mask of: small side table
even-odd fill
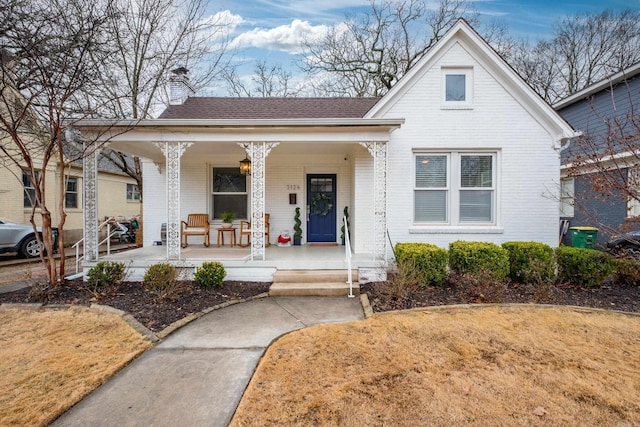
[[[222,242],[223,247],[224,245],[224,233],[227,232],[230,234],[230,247],[233,247],[236,243],[236,239],[235,228],[218,228],[217,239],[217,246],[220,247],[221,245],[221,240]]]

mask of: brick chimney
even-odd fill
[[[183,104],[189,96],[195,95],[195,92],[190,83],[188,75],[189,70],[183,67],[181,67],[173,70],[170,78],[169,97],[169,105],[179,105]]]

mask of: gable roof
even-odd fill
[[[590,96],[605,89],[613,86],[623,81],[628,80],[639,74],[640,74],[640,62],[639,62],[613,75],[591,85],[557,102],[552,106],[557,110],[563,108],[589,97]]]
[[[564,119],[522,79],[519,75],[464,19],[459,19],[445,34],[400,80],[366,115],[365,118],[381,118],[415,83],[422,76],[433,67],[435,62],[455,43],[460,43],[474,58],[485,69],[504,87],[525,110],[553,136],[557,149],[563,141],[579,136]]]
[[[240,98],[218,97],[189,97],[182,105],[171,105],[160,115],[159,119],[205,119],[228,120],[264,119],[294,119],[317,118],[362,118],[381,98]]]

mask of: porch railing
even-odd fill
[[[353,299],[354,295],[353,292],[352,269],[351,259],[352,255],[351,251],[349,229],[348,229],[346,216],[343,216],[343,221],[345,233],[345,254],[347,266],[347,278],[348,276],[347,282],[349,285],[349,293],[348,297]]]
[[[111,238],[115,235],[120,231],[118,227],[115,227],[112,231],[112,227],[115,223],[115,218],[109,218],[98,226],[98,233],[103,227],[107,227],[107,237],[98,243],[98,248],[106,242],[107,251],[107,255],[111,254],[110,253],[111,247]],[[73,245],[72,244],[72,249],[75,249],[75,272],[78,273],[79,271],[79,265],[84,259],[84,237]],[[80,255],[80,248],[82,245],[83,251],[82,255]]]

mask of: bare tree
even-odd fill
[[[250,76],[248,82],[244,82],[237,72],[236,68],[229,69],[224,73],[224,78],[227,82],[229,92],[234,96],[241,97],[292,97],[297,96],[300,92],[299,88],[292,87],[292,76],[291,72],[287,71],[280,65],[269,65],[266,60],[258,60],[255,65],[254,70],[254,74]]]
[[[440,0],[433,9],[429,7],[431,3],[424,0],[371,0],[369,9],[365,14],[350,17],[343,23],[333,26],[322,40],[310,40],[305,43],[304,61],[301,67],[315,79],[316,91],[331,95],[382,96],[434,45],[459,18],[463,17],[473,23],[477,23],[477,13],[472,9],[471,4],[463,0]]]
[[[640,114],[637,93],[633,93],[628,86],[623,85],[628,91],[628,100],[620,100],[624,105],[619,109],[605,110],[606,115],[592,105],[591,112],[593,117],[589,120],[593,127],[587,130],[572,143],[566,160],[569,165],[566,176],[580,178],[588,190],[576,194],[574,207],[606,233],[614,235],[626,231],[624,223],[621,230],[601,213],[609,211],[608,205],[623,202],[629,210],[633,208],[637,211],[640,207]],[[637,227],[637,212],[635,223],[629,223]]]
[[[626,10],[618,13],[607,11],[597,14],[584,14],[567,16],[558,21],[549,40],[541,40],[534,44],[522,41],[513,49],[505,53],[507,60],[544,99],[551,103],[555,102],[640,61],[640,11]]]
[[[195,89],[206,87],[219,78],[229,65],[228,44],[228,23],[224,21],[225,14],[218,14],[205,19],[204,13],[208,2],[204,0],[113,0],[118,12],[109,16],[108,25],[113,35],[113,50],[117,53],[110,57],[104,68],[101,91],[108,93],[108,98],[114,100],[109,110],[99,112],[104,117],[144,119],[155,116],[161,106],[168,105],[168,96],[165,90],[171,70],[181,67],[191,68],[190,82]],[[140,159],[136,157],[132,159],[122,153],[104,149],[103,155],[125,173],[135,179],[138,185],[142,203],[143,193]]]
[[[58,267],[53,256],[52,214],[45,189],[51,166],[57,164],[61,171],[88,154],[81,146],[74,150],[67,150],[65,135],[75,121],[92,114],[104,107],[101,98],[88,99],[81,95],[99,80],[101,60],[108,57],[110,52],[104,50],[110,36],[105,24],[114,11],[110,2],[87,2],[80,0],[2,0],[3,20],[0,26],[0,48],[3,58],[0,70],[1,83],[0,92],[0,153],[5,164],[11,164],[26,171],[33,189],[32,207],[30,220],[36,232],[36,213],[41,216],[42,242],[37,232],[38,243],[46,249],[46,256],[41,250],[41,258],[47,269],[49,282],[52,287],[64,281],[65,267],[64,256],[60,259]],[[59,190],[61,196],[57,209],[61,216],[57,225],[59,231],[58,250],[64,255],[64,227],[66,217],[64,198],[66,187],[65,179],[60,179]]]

